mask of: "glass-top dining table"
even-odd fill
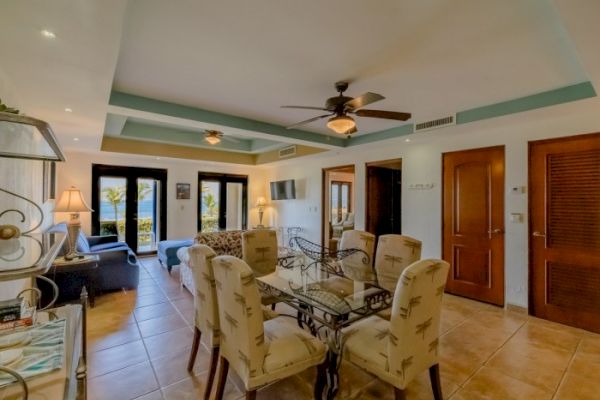
[[[393,294],[374,283],[361,282],[350,279],[339,272],[334,274],[330,267],[324,267],[297,251],[293,260],[288,259],[286,263],[281,263],[273,273],[257,278],[261,291],[276,298],[296,310],[298,324],[310,330],[312,334],[325,341],[328,346],[327,386],[323,398],[333,399],[339,388],[339,376],[338,372],[342,357],[342,329],[358,321],[391,307]]]

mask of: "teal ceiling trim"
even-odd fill
[[[316,133],[295,129],[287,129],[282,126],[241,117],[201,109],[167,102],[120,92],[112,91],[109,102],[110,105],[165,115],[234,128],[248,130],[285,138],[308,141],[313,143],[331,146],[344,147],[346,140]]]
[[[595,97],[596,93],[590,81],[540,93],[494,104],[475,108],[457,113],[456,120],[456,124],[463,124],[476,121],[545,107],[569,102],[587,98]]]
[[[257,138],[253,138],[251,141],[251,150],[254,151],[259,151],[277,146],[287,145],[287,143],[284,143],[265,139]]]
[[[111,114],[107,114],[106,118],[105,123],[104,133],[111,136],[116,136],[120,135],[127,120],[127,117],[125,116]]]
[[[120,135],[126,137],[151,140],[183,145],[190,145],[222,150],[245,152],[252,152],[252,143],[250,140],[236,139],[236,142],[224,140],[215,145],[211,145],[206,142],[201,133],[165,127],[139,123],[137,122],[127,121]]]
[[[362,135],[353,137],[349,139],[346,139],[347,143],[347,147],[365,144],[399,137],[411,134],[413,133],[413,124],[406,124],[401,126]]]

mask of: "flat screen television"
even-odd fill
[[[295,181],[293,180],[284,180],[280,181],[270,182],[271,200],[287,200],[296,198]]]

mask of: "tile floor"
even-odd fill
[[[487,399],[562,399],[600,399],[600,335],[594,334],[446,294],[444,301],[440,353],[443,390],[445,399],[460,400]],[[209,354],[203,349],[199,352],[193,375],[186,372],[186,364],[192,341],[193,301],[189,292],[180,289],[177,267],[170,276],[155,258],[144,258],[142,264],[139,289],[132,291],[112,293],[98,297],[95,308],[90,310],[88,324],[89,397],[93,400],[152,400],[199,399],[204,390]],[[393,399],[393,391],[390,386],[349,364],[342,364],[340,399]],[[307,372],[260,389],[258,399],[311,399],[314,371]],[[424,374],[408,386],[408,399],[432,399],[428,375]],[[230,372],[225,399],[237,399],[243,396]]]

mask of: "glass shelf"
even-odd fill
[[[56,161],[64,161],[65,158],[53,132],[51,128],[46,122],[27,116],[3,112],[0,112],[0,156],[15,158]]]
[[[0,281],[4,281],[25,278],[37,275],[43,274],[49,269],[63,244],[66,237],[65,233],[42,233],[40,234],[31,234],[21,235],[20,237],[7,240],[0,240]]]

